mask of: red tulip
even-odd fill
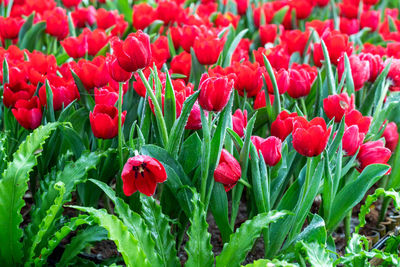
[[[331,95],[324,99],[323,102],[323,106],[325,113],[330,120],[334,118],[335,118],[335,122],[339,122],[341,121],[343,116],[355,108],[354,101],[354,97],[353,93],[350,98],[347,93],[342,93],[338,95]]]
[[[382,135],[383,138],[384,136],[385,142],[385,147],[389,149],[393,152],[394,152],[397,146],[399,138],[399,135],[397,126],[395,122],[391,122],[389,123],[388,123]]]
[[[9,17],[5,18],[6,17],[0,17],[0,37],[3,39],[13,39],[17,38],[20,30],[24,22],[24,20],[20,18]]]
[[[213,35],[208,34],[206,35],[197,37],[194,42],[193,48],[197,58],[200,64],[207,65],[211,65],[216,63],[221,52],[222,52],[224,45],[224,40],[219,39],[218,37]]]
[[[108,71],[106,67],[105,56],[98,56],[91,61],[83,59],[79,60],[78,64],[75,70],[76,74],[80,79],[85,88],[89,91],[96,87],[101,87],[105,86],[109,82],[110,78]]]
[[[187,125],[186,123],[185,129],[194,130],[198,130],[202,128],[201,116],[200,109],[198,102],[196,102],[193,107],[188,118]],[[206,117],[208,114],[206,111],[205,113]]]
[[[35,86],[31,84],[27,84],[26,82],[21,82],[14,86],[10,86],[10,84],[5,84],[4,86],[3,99],[3,104],[7,107],[9,108],[15,105],[15,103],[19,100],[27,100],[31,99],[34,94],[36,90]]]
[[[341,17],[340,20],[340,32],[349,35],[351,35],[356,33],[359,32],[359,23],[358,19],[350,19],[343,17]]]
[[[92,26],[96,20],[96,9],[92,6],[87,7],[89,8],[78,8],[71,12],[72,21],[73,21],[75,27],[78,28],[85,28],[86,26],[87,25]]]
[[[305,0],[297,0],[295,1],[290,1],[289,3],[290,7],[294,9],[296,14],[296,18],[300,20],[301,19],[305,19],[310,16],[311,13],[313,9],[313,1]],[[290,9],[289,12],[291,11]]]
[[[92,131],[95,137],[103,139],[111,139],[118,135],[118,111],[117,107],[102,104],[98,105],[95,105],[93,112],[90,112],[89,117]],[[127,111],[123,111],[121,116],[122,122],[122,126],[125,120],[126,112]]]
[[[389,71],[387,77],[391,82],[390,88],[389,86],[390,91],[400,91],[400,59],[392,59]],[[387,59],[384,64],[386,66],[390,61],[391,60]]]
[[[42,113],[41,108],[38,97],[34,96],[29,100],[21,99],[16,101],[14,108],[13,107],[12,112],[19,124],[26,129],[31,130],[36,129],[41,123],[42,117]]]
[[[315,67],[311,68],[304,65],[299,65],[293,64],[291,69],[289,71],[290,82],[288,87],[287,92],[292,98],[299,98],[308,95],[311,89],[312,83],[314,82],[316,75],[315,76],[316,71]]]
[[[128,72],[134,72],[138,70],[146,67],[150,64],[151,56],[150,44],[150,40],[148,35],[139,30],[138,32],[129,34],[125,41],[122,41],[118,39],[113,39],[111,43],[112,49],[114,50],[114,54],[117,58],[118,62],[123,69]]]
[[[363,62],[366,61],[370,62],[369,63],[369,69],[370,71],[369,80],[367,81],[374,82],[383,69],[383,63],[381,57],[378,55],[374,55],[370,53],[361,53],[357,55]]]
[[[211,77],[207,74],[203,74],[201,78],[199,88],[200,88],[199,103],[204,110],[211,111],[219,112],[225,107],[229,100],[232,90],[234,83],[234,81],[231,76]]]
[[[277,137],[283,141],[284,141],[289,134],[292,133],[293,127],[293,121],[298,115],[296,112],[292,113],[288,113],[288,112],[284,110],[279,114],[274,122],[272,122],[271,127],[271,135]]]
[[[222,149],[219,163],[217,167],[214,172],[214,177],[215,181],[223,184],[226,192],[230,190],[234,187],[241,176],[241,168],[239,163],[227,150],[223,149]]]
[[[79,58],[84,57],[88,49],[87,36],[82,34],[78,37],[69,37],[60,42],[67,54],[71,57],[75,59]]]
[[[263,85],[262,70],[257,62],[253,63],[248,61],[240,62],[234,62],[231,67],[233,73],[235,73],[237,78],[235,81],[234,86],[238,92],[240,96],[244,96],[244,92],[246,91],[248,97],[252,97],[256,96],[261,89]]]
[[[278,26],[275,24],[269,24],[265,25],[261,25],[259,29],[259,32],[261,43],[263,46],[267,43],[274,43],[275,40],[278,34]]]
[[[160,36],[155,42],[151,44],[151,49],[152,59],[151,61],[155,63],[157,67],[157,68],[161,68],[164,63],[170,58],[170,54],[169,50],[168,39],[166,36]]]
[[[103,29],[96,29],[92,31],[91,31],[87,28],[86,27],[83,31],[82,35],[86,35],[87,37],[88,51],[88,55],[93,56],[95,56],[108,42],[109,38],[106,33]]]
[[[246,14],[247,9],[249,4],[249,1],[247,0],[235,0],[236,5],[237,7],[238,13],[239,15],[243,15]]]
[[[371,29],[372,31],[376,31],[378,27],[380,19],[380,13],[379,11],[369,10],[361,13],[360,22],[360,24],[361,28],[365,28],[367,27]]]
[[[68,18],[64,9],[60,7],[53,8],[55,9],[45,11],[43,15],[43,18],[46,22],[46,33],[56,37],[59,41],[63,39],[68,35],[69,31],[68,22]]]
[[[138,155],[128,159],[123,168],[121,176],[123,183],[123,191],[126,196],[129,196],[138,191],[148,196],[154,195],[157,184],[166,181],[167,175],[164,166],[156,159],[146,155]]]
[[[125,82],[131,78],[132,74],[131,72],[128,72],[121,68],[115,56],[113,55],[107,54],[106,61],[106,65],[109,73],[112,79],[118,82]]]
[[[364,143],[366,144],[361,145],[357,158],[359,165],[357,168],[360,172],[366,167],[369,165],[378,163],[387,165],[389,166],[387,163],[391,157],[391,153],[390,149],[384,147],[384,143],[380,140],[376,141],[371,141]],[[390,173],[390,170],[387,172]]]
[[[96,19],[97,24],[98,28],[105,30],[113,26],[115,27],[111,30],[111,34],[114,36],[122,36],[128,26],[128,23],[124,20],[124,16],[119,14],[117,10],[114,10],[108,11],[102,8],[101,8],[97,10]]]
[[[62,0],[63,5],[67,8],[77,7],[81,2],[83,0]]]
[[[165,1],[159,1],[156,10],[156,18],[160,20],[164,21],[165,24],[175,21],[178,16],[180,12],[180,8],[175,1],[167,1],[163,0]]]
[[[223,14],[218,12],[214,22],[214,23],[216,27],[226,27],[230,25],[232,25],[235,29],[237,26],[240,18],[241,17],[230,12],[227,12]]]
[[[153,7],[150,5],[146,3],[141,3],[133,6],[133,12],[132,23],[135,28],[139,30],[143,30],[147,27],[156,19],[155,17],[156,13]]]
[[[68,106],[70,103],[76,99],[79,99],[80,97],[79,93],[74,81],[67,81],[62,78],[54,74],[48,77],[50,87],[52,91],[53,97],[53,108],[55,111],[60,110],[64,107]],[[47,104],[46,85],[45,87],[45,83],[39,90],[39,94],[40,102],[42,106],[46,106]]]
[[[146,89],[138,73],[135,73],[134,76],[136,81],[134,82],[133,83],[133,87],[136,93],[142,97],[145,97],[146,95]],[[158,77],[163,85],[166,81],[166,74],[159,71],[161,70],[157,69],[158,74]],[[145,79],[149,79],[151,73],[151,69],[148,67],[143,70],[144,76],[147,78]],[[153,82],[152,80],[153,86],[153,90],[155,90],[155,81],[153,76]]]
[[[308,30],[304,32],[303,32],[299,30],[291,30],[289,31],[285,31],[282,36],[282,41],[285,42],[288,49],[289,54],[292,54],[296,52],[299,52],[302,57],[303,53],[307,43],[310,36],[310,32]]]
[[[265,91],[264,90],[260,90],[256,96],[254,102],[253,107],[254,109],[258,109],[261,108],[266,107]],[[271,107],[274,101],[274,96],[273,94],[269,94],[269,100]]]
[[[115,105],[117,102],[119,97],[118,92],[114,91],[114,89],[113,88],[109,86],[106,86],[98,89],[96,88],[94,89],[95,103],[97,105],[104,105],[115,106]]]
[[[42,13],[48,10],[53,10],[56,6],[57,3],[53,0],[26,0],[24,1],[27,6],[28,10],[33,11],[35,11],[40,14],[44,14]]]
[[[46,55],[38,51],[34,51],[28,55],[29,61],[26,63],[29,80],[33,85],[37,85],[39,82],[44,83],[47,75],[56,73],[57,65],[56,59],[54,55]]]
[[[178,42],[179,44],[186,52],[190,53],[190,48],[193,47],[196,38],[200,35],[202,31],[200,27],[193,25],[184,25],[181,29],[179,28],[174,28],[174,29],[171,33],[173,37],[174,43],[174,44]],[[179,37],[179,41],[178,41],[178,37]]]
[[[358,110],[354,109],[350,111],[349,110],[348,114],[345,114],[345,123],[347,126],[356,125],[358,126],[360,132],[365,134],[368,132],[372,119],[372,117],[368,116],[363,117],[363,115]]]
[[[251,139],[252,142],[255,146],[258,153],[259,153],[260,151],[263,156],[265,163],[269,166],[274,166],[280,161],[281,157],[281,149],[282,143],[280,139],[274,136],[271,136],[265,139],[262,138],[257,136],[252,136]]]
[[[349,55],[351,54],[353,49],[352,44],[348,40],[348,35],[341,33],[335,30],[329,32],[326,31],[321,37],[324,41],[328,51],[330,60],[332,64],[337,65],[339,59],[342,55],[342,53],[346,53]],[[313,56],[315,65],[319,67],[322,66],[321,60],[325,59],[324,58],[321,44],[314,44],[314,52]]]
[[[246,128],[247,124],[247,110],[244,110],[243,112],[239,109],[238,108],[232,116],[232,123],[234,132],[238,134],[241,137],[245,136],[244,135],[244,129]]]
[[[326,146],[331,132],[331,128],[327,129],[325,121],[321,118],[317,117],[308,122],[305,118],[301,117],[296,117],[293,122],[293,142],[292,140],[293,146],[298,153],[304,156],[308,157],[312,157],[317,156],[322,153]]]
[[[171,60],[170,66],[173,73],[175,73],[182,74],[186,76],[185,80],[187,81],[189,79],[191,71],[191,54],[184,51],[183,52],[176,56]]]
[[[365,61],[361,60],[358,56],[352,54],[349,58],[350,65],[353,79],[354,85],[356,91],[360,90],[369,79],[370,77],[370,70],[369,61],[365,60]],[[345,68],[344,57],[343,57],[339,59],[338,68],[339,81],[341,79],[344,74]]]
[[[239,62],[243,60],[249,60],[249,51],[251,43],[251,42],[249,39],[245,38],[243,38],[239,43],[234,52],[232,56],[231,62]]]
[[[334,28],[333,21],[331,20],[323,20],[325,21],[317,20],[311,20],[313,21],[306,22],[306,29],[311,30],[311,28],[315,30],[318,34],[320,36],[322,36],[323,35],[325,31],[332,31]]]
[[[266,56],[270,63],[273,68],[278,69],[285,68],[283,69],[288,69],[289,67],[290,56],[286,48],[287,47],[281,46],[283,45],[278,45],[268,49],[261,47],[256,50],[253,50],[255,60],[262,66],[264,66],[263,55],[263,54]]]
[[[353,156],[357,151],[362,144],[364,140],[365,135],[364,133],[360,133],[357,125],[353,125],[349,127],[344,131],[344,132],[342,140],[342,148],[344,152],[345,150],[346,156]]]

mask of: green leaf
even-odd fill
[[[176,119],[176,104],[174,90],[169,73],[167,71],[166,76],[165,94],[164,101],[164,117],[168,132],[170,132],[171,129]]]
[[[55,122],[55,117],[53,103],[53,95],[52,90],[49,83],[47,79],[46,79],[45,83],[46,95],[47,104],[46,107],[48,114],[49,112],[50,118],[49,122]]]
[[[346,88],[347,92],[349,95],[354,94],[355,90],[354,86],[354,82],[353,80],[351,67],[349,59],[347,55],[347,53],[344,53],[345,66],[346,84]]]
[[[107,232],[104,228],[97,226],[91,226],[87,228],[80,231],[72,238],[70,243],[66,246],[61,258],[57,266],[67,266],[73,259],[75,257],[89,244],[94,242],[101,241],[107,239]]]
[[[284,261],[276,259],[271,260],[265,259],[259,259],[250,264],[245,265],[244,267],[270,267],[268,266],[275,267],[296,267],[299,265],[289,263],[286,261]]]
[[[192,203],[194,208],[190,221],[191,224],[187,233],[190,240],[186,243],[185,249],[188,255],[188,260],[185,265],[190,267],[195,266],[202,267],[213,266],[214,262],[214,258],[210,241],[212,237],[208,231],[208,225],[206,219],[207,215],[204,209],[204,205],[200,200],[198,194],[193,194]]]
[[[328,83],[328,94],[331,95],[336,93],[336,89],[334,76],[333,74],[332,67],[330,59],[328,50],[323,40],[321,40],[321,46],[323,51],[324,59],[324,65],[326,70]]]
[[[317,214],[313,214],[312,220],[311,220],[310,224],[305,227],[303,231],[293,240],[292,244],[296,244],[297,242],[302,241],[306,243],[316,242],[319,244],[323,245],[326,243],[327,239],[327,232],[325,226],[325,222],[322,217],[321,217]]]
[[[121,254],[127,266],[151,266],[143,251],[139,246],[138,241],[128,229],[126,225],[119,219],[116,216],[108,214],[104,209],[99,210],[92,208],[87,207],[75,206],[71,205],[70,207],[88,213],[93,217],[95,222],[100,226],[104,228],[108,231],[108,238],[115,242],[118,250]]]
[[[281,25],[281,24],[289,9],[289,6],[284,6],[284,7],[275,12],[275,13],[272,19],[272,23],[274,24]]]
[[[26,49],[32,52],[34,49],[37,43],[37,41],[41,36],[46,28],[46,22],[42,21],[35,24],[25,33],[23,39],[19,41],[19,47],[22,51],[22,49]]]
[[[359,225],[356,226],[355,231],[357,233],[359,232],[360,228],[364,227],[366,223],[365,216],[370,212],[370,208],[374,202],[378,200],[381,196],[382,197],[392,198],[393,200],[394,207],[398,210],[400,209],[400,194],[394,190],[392,189],[387,191],[382,188],[377,188],[373,195],[368,195],[366,199],[364,204],[361,206],[360,211],[358,216],[359,218]]]
[[[115,204],[114,211],[128,228],[133,235],[137,240],[138,244],[145,254],[147,259],[151,262],[153,266],[162,266],[161,258],[155,252],[155,244],[147,227],[140,215],[134,212],[130,209],[128,204],[124,202],[121,198],[117,197],[115,193],[109,186],[102,182],[94,179],[90,179],[91,183],[92,182],[102,189],[104,192],[111,200]]]
[[[154,198],[145,196],[141,193],[142,212],[142,216],[146,224],[150,231],[151,235],[155,241],[156,246],[155,247],[157,252],[161,259],[163,266],[179,266],[180,263],[177,257],[177,252],[175,246],[175,240],[171,233],[171,228],[169,224],[169,218],[161,212],[161,208],[156,202]]]
[[[191,135],[183,142],[180,154],[179,155],[179,162],[181,163],[185,173],[189,173],[192,171],[200,164],[201,156],[199,153],[192,153],[195,151],[200,151],[201,149],[201,140],[198,134],[194,133]]]
[[[225,244],[221,253],[216,259],[216,267],[222,267],[229,266],[231,267],[240,266],[240,263],[243,262],[247,254],[253,246],[254,242],[259,236],[262,230],[267,227],[269,223],[275,222],[285,216],[287,214],[284,212],[272,211],[268,213],[263,213],[256,216],[254,218],[243,223],[237,231],[231,235],[230,242]]]
[[[332,231],[348,213],[348,211],[360,202],[370,187],[374,184],[388,171],[390,167],[386,165],[380,164],[373,164],[366,167],[363,171],[358,178],[344,186],[342,190],[337,194],[332,205],[331,214],[335,214],[335,216],[331,216],[330,220],[326,222],[328,231]]]
[[[273,86],[274,94],[274,102],[273,106],[274,110],[273,116],[270,121],[274,121],[281,110],[280,105],[280,97],[279,90],[274,72],[272,67],[269,61],[265,55],[263,53],[263,60],[269,76]],[[265,91],[266,103],[270,102],[269,98],[269,94],[267,89],[265,86]]]
[[[194,89],[197,90],[200,80],[202,74],[206,72],[206,70],[204,66],[198,62],[198,60],[193,49],[193,48],[190,49],[191,57],[191,71],[189,79],[190,82],[194,84]]]
[[[230,65],[232,56],[239,43],[245,34],[247,33],[248,29],[244,29],[236,35],[236,36],[229,45],[225,44],[223,52],[223,62],[222,67],[226,67]]]
[[[15,266],[21,262],[23,254],[22,245],[19,240],[24,236],[20,225],[23,220],[21,210],[25,203],[23,197],[28,188],[29,174],[37,163],[37,158],[41,153],[44,142],[57,127],[59,123],[51,123],[40,127],[33,131],[20,146],[13,156],[13,161],[9,162],[7,169],[3,173],[0,183],[0,240],[2,240],[2,245],[0,248],[0,258],[3,264],[9,266]]]
[[[305,243],[301,241],[301,245],[303,250],[306,254],[308,260],[312,267],[313,266],[321,266],[328,267],[333,266],[333,262],[328,253],[324,248],[323,246],[315,242],[313,243]]]
[[[85,88],[78,75],[71,69],[71,73],[72,75],[79,92],[81,100],[83,103],[87,110],[93,110],[94,106],[95,106],[95,102],[92,96],[90,96]]]
[[[9,82],[9,66],[7,60],[6,56],[5,58],[4,56],[3,65],[3,85]]]
[[[32,13],[26,20],[22,26],[19,32],[18,37],[18,41],[21,45],[22,40],[24,39],[25,35],[31,28],[33,24],[33,21],[35,16],[35,12],[32,12]]]

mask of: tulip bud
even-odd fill
[[[147,27],[156,19],[155,16],[156,15],[155,11],[153,7],[147,3],[138,3],[140,4],[136,4],[133,6],[132,19],[132,23],[135,28],[139,30],[143,30]]]
[[[204,110],[211,111],[219,112],[225,107],[229,100],[232,90],[234,82],[231,76],[209,77],[209,74],[203,74],[201,78],[199,88],[200,88],[199,103]]]
[[[335,118],[335,122],[340,122],[343,116],[355,108],[354,101],[354,97],[353,93],[350,98],[347,93],[342,93],[338,95],[331,95],[324,99],[323,102],[323,106],[325,113],[330,120],[334,118]]]
[[[217,167],[214,172],[214,177],[215,181],[223,184],[226,192],[230,190],[234,187],[241,176],[241,168],[239,163],[227,150],[223,149],[222,149],[219,163]]]
[[[274,122],[272,122],[271,127],[271,135],[278,137],[280,140],[284,141],[288,135],[292,132],[293,128],[293,120],[298,116],[297,112],[289,114],[288,112],[284,110],[279,114]]]
[[[108,54],[106,58],[106,65],[109,73],[112,79],[118,82],[125,82],[131,78],[132,74],[131,72],[128,72],[121,68],[115,56],[113,55]]]
[[[167,180],[167,175],[164,166],[156,159],[146,155],[138,155],[128,159],[124,166],[122,171],[121,176],[123,183],[123,191],[126,196],[129,196],[138,191],[148,196],[154,195],[156,189],[157,183],[161,183]]]
[[[245,136],[244,135],[244,129],[246,128],[247,124],[247,110],[243,110],[245,111],[243,112],[239,109],[238,108],[232,116],[232,123],[234,132],[238,134],[241,137]]]
[[[207,65],[211,65],[216,63],[221,52],[222,52],[224,45],[224,40],[219,39],[218,37],[213,35],[207,34],[205,34],[197,37],[194,42],[193,49],[200,64]]]
[[[358,56],[354,55],[350,55],[349,59],[354,86],[356,91],[360,90],[369,79],[370,77],[370,70],[369,61],[365,61],[361,60]],[[339,80],[342,79],[343,74],[344,76],[345,68],[344,57],[343,57],[339,59],[338,70],[338,74]]]
[[[384,147],[383,141],[379,140],[377,141],[371,141],[364,143],[366,144],[361,145],[357,158],[359,165],[357,168],[361,173],[363,169],[369,165],[377,163],[389,165],[386,163],[390,160],[391,153],[390,149]]]
[[[323,39],[328,51],[330,60],[332,64],[337,65],[339,59],[342,55],[342,53],[347,53],[349,56],[352,52],[353,48],[352,44],[348,42],[349,37],[345,34],[341,34],[340,32],[334,30],[329,32],[327,31],[323,34],[321,38]],[[321,44],[314,44],[314,51],[313,56],[315,65],[319,67],[323,65],[321,62],[324,58]]]
[[[257,136],[252,136],[251,139],[252,142],[256,148],[257,152],[262,154],[266,165],[270,166],[274,166],[280,161],[281,157],[281,151],[282,143],[280,139],[274,136],[271,136],[265,139],[262,138]]]
[[[326,123],[322,118],[318,117],[315,118],[309,122],[305,118],[301,117],[294,118],[293,127],[293,142],[292,140],[293,146],[298,153],[304,156],[308,157],[312,157],[317,156],[322,153],[326,146],[331,132],[331,128],[327,129]]]
[[[389,71],[387,77],[391,82],[390,88],[389,86],[390,91],[400,91],[400,59],[392,59]],[[390,63],[390,59],[387,59],[384,64],[385,66]]]
[[[79,58],[84,57],[88,49],[87,36],[82,34],[78,37],[69,37],[60,42],[60,43],[66,52],[69,56],[75,59]]]
[[[186,76],[185,81],[187,81],[189,79],[191,71],[191,54],[184,51],[183,52],[176,56],[171,60],[170,66],[173,73],[175,73],[182,74]]]
[[[113,106],[117,103],[118,99],[118,92],[114,91],[114,89],[110,86],[106,86],[98,89],[94,89],[95,103],[97,105],[106,105]]]
[[[278,26],[275,24],[268,24],[266,25],[261,25],[259,29],[259,32],[261,43],[263,46],[267,43],[274,43],[278,33]]]
[[[232,71],[236,74],[237,79],[235,79],[234,87],[238,92],[240,96],[244,96],[244,92],[246,91],[247,97],[252,97],[256,96],[261,89],[263,85],[262,70],[257,62],[253,63],[248,61],[240,62],[234,62],[231,67]]]
[[[364,133],[360,133],[357,125],[353,125],[349,127],[344,131],[344,132],[342,140],[342,150],[346,152],[346,156],[353,156],[357,151],[362,144],[364,140],[365,135]]]
[[[16,101],[14,108],[11,110],[14,116],[20,125],[26,129],[31,130],[35,129],[41,124],[42,116],[42,112],[38,96],[33,96],[30,100],[26,100],[22,99]]]
[[[92,131],[95,137],[103,139],[111,139],[118,135],[118,111],[117,107],[100,104],[102,105],[95,105],[93,112],[90,112],[89,117]],[[121,114],[122,126],[125,120],[126,111]]]
[[[394,152],[397,146],[399,138],[398,130],[397,126],[395,122],[391,122],[389,123],[388,123],[382,135],[385,139],[385,147],[389,149],[393,152]]]
[[[64,9],[60,7],[57,7],[51,10],[46,10],[43,14],[43,18],[46,22],[46,33],[47,33],[55,37],[59,40],[66,38],[69,32],[68,19],[68,18]]]
[[[17,38],[19,33],[20,29],[24,23],[24,20],[20,18],[9,17],[5,18],[6,17],[0,17],[0,36],[3,40],[6,39],[13,39]]]
[[[368,116],[363,117],[361,113],[357,110],[353,109],[354,110],[349,111],[349,113],[345,115],[345,122],[346,126],[357,125],[359,129],[360,132],[365,134],[368,132],[372,119],[372,117]]]

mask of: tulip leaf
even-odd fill
[[[169,218],[162,213],[160,205],[157,204],[154,198],[145,196],[141,194],[142,211],[142,215],[143,219],[147,226],[149,230],[150,234],[155,242],[155,249],[157,253],[161,258],[162,266],[168,267],[169,266],[179,266],[179,261],[177,257],[177,252],[175,248],[175,240],[171,233],[171,228],[169,224]]]
[[[175,95],[173,85],[169,74],[167,71],[166,76],[167,76],[166,81],[165,89],[164,104],[164,117],[166,125],[168,132],[170,132],[173,125],[176,119],[177,112],[176,110],[176,106]]]
[[[201,64],[200,64],[192,47],[190,48],[191,60],[191,71],[189,79],[190,82],[194,84],[194,90],[197,90],[199,86],[201,75],[206,72],[206,71],[205,67]]]
[[[269,224],[277,221],[285,216],[287,212],[274,211],[266,213],[262,213],[256,216],[250,220],[248,220],[241,225],[234,234],[231,235],[229,243],[225,244],[220,255],[216,257],[216,267],[228,266],[233,267],[240,266],[241,262],[243,262],[247,254],[253,246],[254,242],[260,235],[262,230],[268,227]]]
[[[183,105],[181,113],[179,117],[174,123],[170,132],[170,137],[166,146],[166,150],[175,158],[176,158],[179,150],[179,144],[180,144],[187,121],[200,92],[198,91],[186,99]]]
[[[80,211],[89,213],[96,223],[100,226],[104,228],[108,231],[108,238],[115,242],[118,250],[121,254],[127,266],[151,266],[150,262],[143,251],[140,247],[138,241],[128,229],[126,225],[119,219],[115,216],[107,213],[104,209],[95,209],[90,207],[86,207],[70,205],[69,207],[76,209]]]
[[[331,210],[331,214],[335,214],[335,216],[331,216],[330,220],[327,223],[327,230],[332,232],[335,228],[352,208],[360,202],[369,188],[379,180],[388,171],[390,167],[386,165],[382,164],[373,164],[366,167],[359,176],[358,178],[345,185],[338,193],[335,198]]]
[[[232,41],[232,42],[228,44],[228,47],[226,43],[222,53],[223,55],[222,67],[226,67],[230,65],[231,63],[232,56],[239,43],[245,34],[247,33],[248,29],[244,29],[236,35],[236,36]],[[225,50],[226,46],[228,48]]]
[[[277,25],[280,26],[289,9],[289,6],[285,6],[283,7],[277,11],[275,13],[272,19],[272,23]]]
[[[299,265],[295,264],[292,264],[288,262],[283,260],[273,259],[272,260],[266,259],[260,259],[258,260],[257,260],[252,263],[242,266],[245,267],[264,267],[268,266],[281,267],[296,267]]]
[[[354,94],[355,91],[353,78],[352,75],[351,65],[349,59],[346,52],[345,54],[344,52],[344,57],[345,71],[342,75],[346,77],[346,88],[347,92],[349,95]],[[340,89],[341,87],[339,86],[338,88]]]
[[[22,26],[19,32],[18,36],[19,44],[22,41],[26,33],[30,30],[33,25],[33,21],[35,16],[35,12],[32,12],[32,13],[26,20]]]
[[[153,265],[154,266],[162,266],[161,258],[155,253],[155,243],[149,230],[147,226],[141,216],[130,209],[128,204],[122,199],[116,196],[116,192],[106,184],[98,180],[90,179],[90,181],[98,186],[107,196],[113,202],[115,206],[114,211],[122,221],[132,234],[138,241],[138,245],[143,251],[146,256]]]
[[[330,62],[329,52],[323,40],[321,40],[321,45],[324,57],[324,64],[326,71],[327,75],[328,91],[328,95],[336,94],[336,89],[334,75],[332,69],[331,60]]]
[[[179,161],[182,165],[183,168],[185,172],[189,174],[191,172],[200,164],[201,156],[199,153],[194,153],[194,151],[200,151],[201,149],[201,140],[198,134],[194,133],[191,135],[183,142],[180,154],[179,155]]]
[[[274,121],[281,110],[280,103],[280,99],[279,90],[274,72],[272,67],[269,61],[265,55],[263,53],[263,58],[264,64],[267,70],[269,76],[272,83],[273,88],[274,92],[274,101],[273,105],[274,111],[272,119],[272,121]],[[265,87],[265,92],[266,102],[269,101],[267,102],[271,101],[269,99],[268,89],[267,91]]]
[[[316,242],[310,243],[306,243],[302,241],[298,244],[305,253],[306,253],[307,257],[308,260],[312,267],[313,266],[321,266],[330,267],[334,266],[333,261],[323,245],[320,244]]]
[[[37,163],[37,158],[41,153],[44,142],[57,127],[59,123],[51,123],[40,127],[33,131],[19,147],[18,151],[14,153],[12,161],[8,164],[7,168],[3,173],[0,183],[0,240],[2,240],[2,245],[0,248],[0,258],[3,264],[9,266],[16,266],[21,263],[23,254],[22,245],[20,241],[23,235],[23,230],[19,227],[23,220],[21,210],[25,204],[23,197],[28,188],[29,174]]]
[[[396,210],[400,210],[400,195],[398,191],[397,193],[394,189],[386,190],[382,188],[379,188],[375,190],[374,194],[370,195],[368,195],[366,199],[364,204],[361,206],[360,211],[358,215],[359,219],[359,225],[357,225],[355,229],[355,233],[359,233],[360,228],[364,227],[366,223],[365,216],[370,212],[370,208],[374,202],[378,200],[380,197],[384,197],[390,199],[390,197],[393,201],[394,206]]]
[[[317,214],[313,214],[312,217],[311,222],[304,229],[293,241],[291,244],[295,244],[300,241],[302,241],[308,243],[313,242],[317,242],[318,244],[325,245],[325,244],[327,240],[327,232],[325,226],[325,222],[322,217],[321,217]]]
[[[2,65],[3,63],[3,82],[2,80],[3,88],[5,84],[9,82],[9,66],[7,61],[7,57],[4,57],[3,61]]]
[[[211,236],[208,230],[208,225],[206,220],[207,216],[206,212],[205,212],[203,203],[201,202],[198,194],[193,194],[192,202],[193,206],[193,212],[190,218],[190,226],[187,233],[189,238],[185,249],[188,255],[188,260],[185,265],[189,267],[195,266],[202,267],[213,266],[214,262],[214,256],[212,251],[211,240]]]
[[[71,69],[71,73],[72,75],[79,92],[80,96],[81,100],[82,98],[83,103],[87,110],[93,110],[94,106],[95,106],[95,102],[92,96],[88,94],[88,93],[78,75]]]
[[[76,37],[77,35],[76,36],[76,31],[75,27],[71,14],[71,12],[69,12],[67,16],[68,16],[68,23],[69,29],[69,33],[71,37]]]
[[[22,49],[26,49],[32,52],[37,44],[37,40],[41,38],[40,37],[46,28],[46,22],[42,21],[35,24],[25,33],[23,39],[19,41],[19,47],[22,51]]]
[[[50,117],[49,120],[51,122],[55,122],[55,117],[53,103],[53,95],[52,90],[48,81],[48,80],[45,81],[46,97],[47,103],[46,108],[48,112]]]
[[[169,31],[167,35],[168,41],[168,42],[169,51],[172,59],[173,58],[176,56],[176,52],[173,41],[171,33],[171,31]]]

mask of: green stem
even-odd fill
[[[123,93],[122,95],[123,89],[123,83],[120,82],[119,85],[119,89],[118,108],[118,149],[120,165],[120,169],[122,169],[123,163],[123,154],[122,150],[123,142],[122,123],[122,101]]]
[[[304,97],[301,97],[300,99],[300,103],[302,107],[303,111],[303,114],[307,117],[308,117],[307,110],[305,103]]]
[[[252,187],[249,183],[242,179],[239,179],[238,182],[242,184],[248,188],[251,189]]]
[[[162,139],[163,145],[166,146],[168,142],[168,133],[167,129],[163,115],[161,108],[154,93],[147,80],[141,68],[138,72],[141,79],[145,86],[147,94],[148,94],[154,106],[154,109],[158,126],[161,133],[160,132]]]
[[[385,219],[387,211],[389,205],[391,200],[393,200],[389,197],[387,197],[383,200],[379,216],[379,218],[378,222],[383,222]]]
[[[212,120],[212,116],[211,112],[209,112],[208,117],[208,121],[206,121],[205,115],[202,109],[201,111],[203,130],[203,147],[202,156],[204,157],[202,161],[201,176],[201,200],[204,204],[206,204],[206,191],[209,171],[210,159],[211,140],[210,132],[210,128],[209,124]],[[207,206],[205,205],[205,209],[207,210]]]
[[[351,222],[352,212],[352,208],[346,216],[344,221],[345,233],[345,237],[347,243],[351,238]]]
[[[306,168],[306,175],[305,179],[304,188],[302,199],[302,203],[308,190],[309,185],[311,178],[311,173],[312,157],[307,157]]]

